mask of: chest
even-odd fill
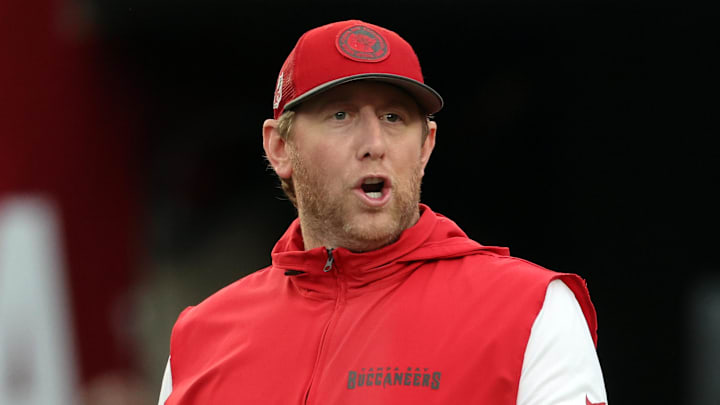
[[[443,285],[435,285],[436,280],[419,278],[409,280],[394,287],[372,290],[359,295],[348,292],[338,295],[335,299],[308,303],[304,298],[275,297],[286,301],[265,313],[238,309],[230,326],[207,335],[191,355],[194,360],[182,362],[187,366],[178,374],[182,379],[174,384],[170,404],[201,403],[330,404],[430,404],[471,403],[514,404],[524,351],[534,314],[509,303],[507,293],[446,280]]]

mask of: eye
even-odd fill
[[[333,114],[333,118],[336,120],[343,120],[347,118],[347,113],[343,111],[338,111]]]
[[[381,116],[380,119],[383,120],[390,122],[398,122],[402,120],[400,115],[393,113],[386,113]]]

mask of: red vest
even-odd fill
[[[525,348],[534,321],[543,303],[548,284],[559,277],[570,287],[581,305],[594,340],[596,336],[596,317],[583,280],[576,275],[556,273],[508,255],[506,248],[485,247],[469,239],[452,221],[421,204],[422,216],[417,224],[404,232],[396,243],[375,251],[359,254],[340,248],[330,252],[322,248],[304,251],[298,221],[294,222],[272,251],[273,264],[221,290],[197,306],[184,310],[174,328],[171,341],[172,392],[166,404],[451,404],[470,403],[515,405]]]

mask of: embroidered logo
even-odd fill
[[[389,56],[390,50],[386,39],[373,29],[361,25],[357,25],[340,32],[338,35],[336,45],[339,52],[349,59],[361,62],[380,62]]]
[[[277,109],[279,106],[280,102],[282,98],[282,92],[283,80],[284,72],[281,72],[278,78],[275,91],[273,103],[273,109]]]
[[[414,368],[408,366],[406,370],[402,370],[398,367],[379,367],[375,368],[363,368],[358,371],[352,370],[348,372],[347,389],[351,390],[359,388],[369,388],[380,387],[385,388],[389,386],[404,386],[421,388],[426,387],[436,391],[440,388],[441,372],[437,371],[431,371],[427,368]]]

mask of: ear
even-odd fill
[[[278,121],[274,119],[267,119],[263,125],[263,146],[266,157],[279,177],[286,179],[290,178],[292,174],[292,166],[287,149],[288,146],[286,140],[281,137],[277,129]]]
[[[429,132],[421,148],[421,173],[424,177],[424,171],[427,164],[429,160],[431,154],[435,146],[436,135],[437,129],[437,122],[429,120],[428,123]]]

